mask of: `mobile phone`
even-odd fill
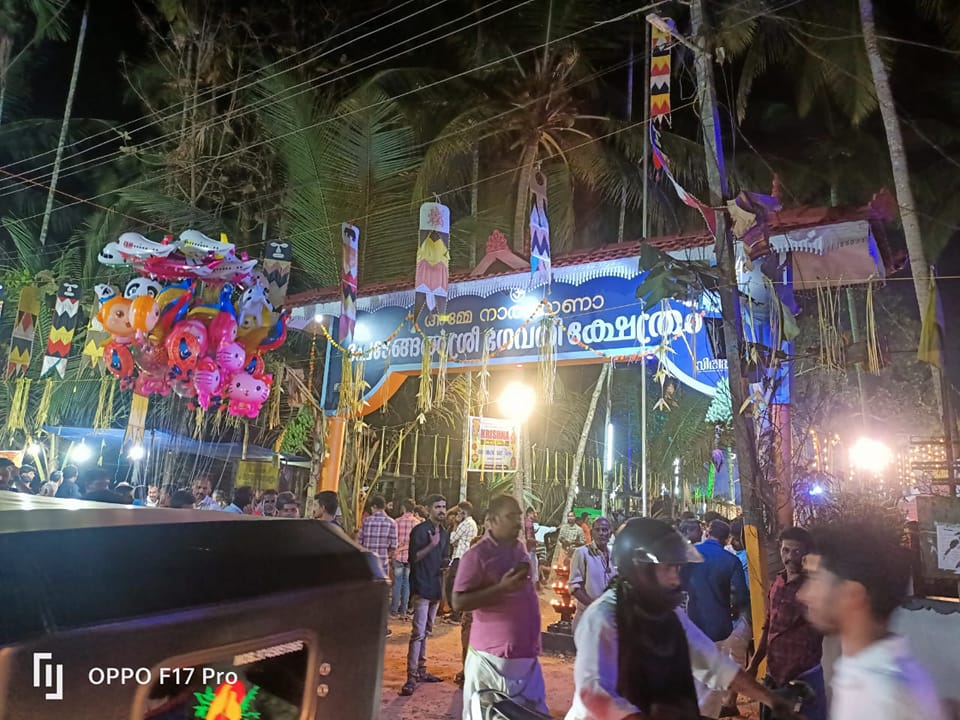
[[[529,574],[531,568],[531,564],[526,561],[522,561],[517,563],[513,569],[514,572],[517,573]]]

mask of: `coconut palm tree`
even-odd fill
[[[42,39],[65,40],[68,35],[67,26],[62,14],[68,4],[68,0],[3,0],[0,4],[0,123],[2,123],[9,85],[9,75],[15,64],[22,61],[27,56],[30,45]],[[17,45],[23,42],[24,37],[28,37],[26,43],[18,49]],[[17,48],[17,55],[12,54]],[[29,32],[32,24],[33,32]]]

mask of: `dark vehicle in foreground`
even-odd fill
[[[371,720],[379,711],[388,590],[368,555],[335,527],[312,520],[268,520],[224,513],[143,508],[61,500],[0,492],[0,720],[59,718],[109,720],[185,720],[190,717],[223,720],[301,720],[332,717],[345,720]]]

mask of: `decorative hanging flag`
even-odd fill
[[[339,324],[339,341],[342,346],[347,347],[351,344],[356,323],[356,302],[358,287],[358,253],[360,232],[358,227],[344,222],[341,226],[342,242],[342,274],[341,278],[342,306]]]
[[[86,338],[82,354],[89,359],[89,366],[93,368],[98,366],[103,367],[103,348],[111,337],[97,318],[100,305],[118,294],[118,289],[104,284],[100,284],[95,287],[97,299],[94,303],[93,312],[90,313],[90,318],[86,332]]]
[[[546,176],[538,169],[533,174],[530,181],[530,190],[533,196],[533,205],[530,216],[531,250],[531,257],[530,262],[533,287],[545,285],[549,288],[551,281],[551,257],[549,224],[546,214],[547,203],[546,182]]]
[[[666,31],[655,26],[651,26],[651,44],[650,87],[650,119],[652,123],[661,124],[662,122],[671,123],[671,61],[670,36]]]
[[[669,161],[663,152],[660,143],[660,133],[654,124],[650,123],[649,128],[654,165],[656,169],[662,170],[674,187],[680,200],[686,205],[699,211],[706,223],[711,234],[715,236],[717,227],[716,212],[708,205],[702,202],[683,188],[675,178],[670,170]]]
[[[80,302],[80,284],[65,280],[58,289],[55,301],[46,351],[40,374],[41,378],[47,375],[50,371],[55,369],[60,378],[64,378],[69,355],[79,316]]]
[[[290,271],[292,260],[292,248],[289,242],[278,240],[272,240],[267,242],[264,253],[263,270],[268,283],[267,294],[270,301],[274,308],[279,308],[284,305],[290,277]]]
[[[420,243],[417,255],[414,316],[418,320],[424,304],[430,312],[436,311],[442,314],[446,308],[449,265],[449,246],[450,212],[448,207],[438,202],[425,202],[420,207],[419,235]]]
[[[39,288],[32,286],[26,286],[21,291],[19,299],[17,314],[13,329],[6,373],[8,379],[15,376],[24,374],[30,365],[32,349],[35,335],[37,316],[40,308],[40,299]]]
[[[123,447],[127,449],[134,445],[142,443],[145,433],[145,426],[149,404],[149,397],[137,393],[133,393],[127,427],[125,433],[123,443]]]

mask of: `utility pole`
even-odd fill
[[[734,244],[726,214],[721,211],[716,216],[715,250],[720,277],[719,289],[734,431],[737,449],[742,501],[745,538],[748,555],[754,628],[763,624],[767,581],[767,539],[760,511],[761,506],[758,488],[759,467],[753,420],[740,412],[747,398],[747,389],[741,372],[741,360],[744,356],[743,319],[737,279]],[[699,47],[694,54],[709,193],[709,206],[721,208],[729,197],[726,179],[721,132],[718,118],[709,21],[706,15],[704,0],[692,0],[690,7],[692,30]]]

